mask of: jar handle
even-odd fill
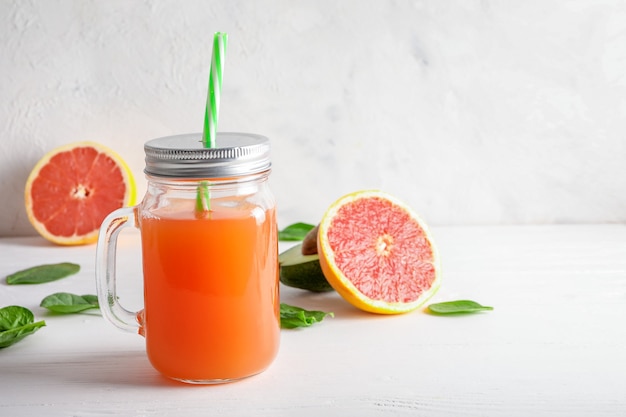
[[[126,331],[143,334],[143,328],[140,322],[142,311],[136,312],[129,311],[120,304],[116,292],[116,252],[118,235],[124,228],[130,225],[137,227],[137,206],[120,208],[114,211],[105,218],[100,228],[96,251],[96,281],[98,300],[103,317],[119,328]]]

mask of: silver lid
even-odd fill
[[[217,145],[213,148],[205,148],[202,143],[202,133],[193,133],[157,138],[146,142],[144,146],[146,166],[144,172],[147,174],[162,177],[185,178],[218,178],[256,174],[267,170],[271,167],[270,154],[270,146],[268,138],[260,135],[245,133],[218,133],[215,141]]]

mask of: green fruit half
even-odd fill
[[[279,256],[280,274],[280,281],[285,285],[314,292],[321,292],[332,291],[333,289],[325,278],[320,266],[318,254],[306,255],[302,255],[302,244],[298,244],[283,252]]]

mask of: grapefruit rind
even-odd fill
[[[440,260],[438,252],[426,223],[409,207],[397,198],[378,190],[366,190],[352,193],[341,197],[328,208],[319,226],[317,244],[320,257],[320,265],[325,276],[330,285],[347,301],[359,309],[369,312],[381,314],[398,314],[413,311],[421,306],[436,293],[440,286],[441,276]],[[371,298],[362,293],[344,274],[336,265],[334,252],[330,245],[328,238],[328,232],[334,218],[343,206],[365,198],[380,198],[385,199],[406,212],[421,228],[430,245],[432,253],[432,260],[435,276],[429,288],[421,293],[418,298],[410,302],[391,302]]]
[[[135,204],[136,200],[136,185],[134,177],[131,170],[121,156],[111,149],[98,143],[86,141],[67,144],[56,148],[45,154],[34,166],[26,182],[25,189],[25,205],[26,211],[29,221],[38,233],[43,237],[51,242],[60,245],[77,245],[90,244],[96,242],[99,234],[99,227],[85,234],[69,236],[59,236],[50,232],[42,222],[37,219],[34,213],[33,200],[31,192],[34,181],[37,179],[43,167],[47,165],[54,156],[77,148],[86,147],[93,148],[99,153],[103,154],[111,158],[119,168],[125,184],[125,193],[122,206],[131,206]]]

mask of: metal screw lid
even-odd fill
[[[270,153],[270,146],[268,138],[260,135],[245,133],[218,133],[216,137],[216,146],[212,148],[205,148],[202,143],[202,133],[193,133],[157,138],[146,142],[144,146],[146,166],[144,172],[149,175],[177,178],[218,178],[256,174],[267,170],[271,168]]]

